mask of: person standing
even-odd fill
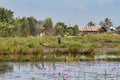
[[[58,38],[58,44],[61,44],[61,39],[59,35]]]

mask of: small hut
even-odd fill
[[[97,34],[99,31],[100,27],[96,26],[87,26],[83,27],[79,27],[79,31],[81,35],[88,35],[91,34],[89,35],[93,34]]]

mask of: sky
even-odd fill
[[[52,18],[54,24],[59,21],[63,22],[68,25],[72,25],[77,24],[80,26],[84,26],[87,25],[88,22],[93,21],[97,25],[106,18],[110,18],[114,25],[115,26],[119,26],[120,24],[120,0],[0,0],[0,7],[4,7],[13,11],[14,11],[14,17],[25,17],[33,16],[38,20],[43,20],[48,17]]]

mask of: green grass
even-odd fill
[[[88,59],[85,60],[93,60],[91,58],[94,57],[94,55],[99,54],[117,55],[119,55],[120,53],[120,35],[108,33],[103,33],[105,34],[100,34],[84,36],[70,37],[61,37],[61,44],[58,44],[57,39],[59,37],[54,36],[48,37],[48,36],[37,38],[36,37],[30,38],[23,38],[19,37],[9,38],[0,38],[0,57],[0,61],[16,61],[14,60],[23,61],[39,61],[56,60],[61,61],[66,60],[66,57],[60,57],[63,56],[67,56],[69,58],[68,61],[80,60],[76,57],[83,55],[90,57],[92,57]],[[106,53],[101,51],[102,52],[97,52],[93,49],[95,48],[113,48],[117,49],[117,51],[107,52]],[[45,47],[46,48],[56,48],[58,49],[52,52],[44,52]],[[66,48],[68,50],[60,50],[62,47],[62,49]],[[86,47],[86,50],[85,51],[81,49],[85,49]],[[52,57],[51,55],[55,54]],[[47,58],[46,56],[47,54]],[[51,57],[50,59],[50,55]]]
[[[92,35],[84,36],[80,37],[82,36],[78,37],[80,36],[76,37],[61,37],[62,44],[61,42],[60,46],[58,43],[57,45],[57,37],[43,37],[40,39],[40,43],[44,45],[44,46],[51,47],[72,47],[74,46],[77,47],[75,46],[80,47],[87,47],[91,46],[96,47],[103,47],[104,43],[108,43],[110,44],[105,46],[107,47],[111,46],[109,47],[115,47],[119,45],[120,43],[120,36],[118,35],[111,34],[105,33],[107,34],[102,34]]]

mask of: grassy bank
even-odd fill
[[[106,54],[107,55],[114,55],[119,56],[120,52],[120,35],[108,33],[104,33],[106,34],[100,34],[84,36],[70,37],[61,37],[61,44],[58,44],[57,41],[57,37],[42,37],[22,38],[18,37],[12,38],[0,38],[0,61],[70,61],[91,60],[95,60],[94,57],[96,55]],[[105,58],[107,59],[97,59],[100,60],[119,60],[119,58],[115,59],[113,58],[109,59]],[[104,47],[106,50],[106,48],[115,49],[113,50],[103,51]],[[87,58],[81,58],[81,56],[85,56]],[[100,49],[102,49],[97,51],[98,47]]]

